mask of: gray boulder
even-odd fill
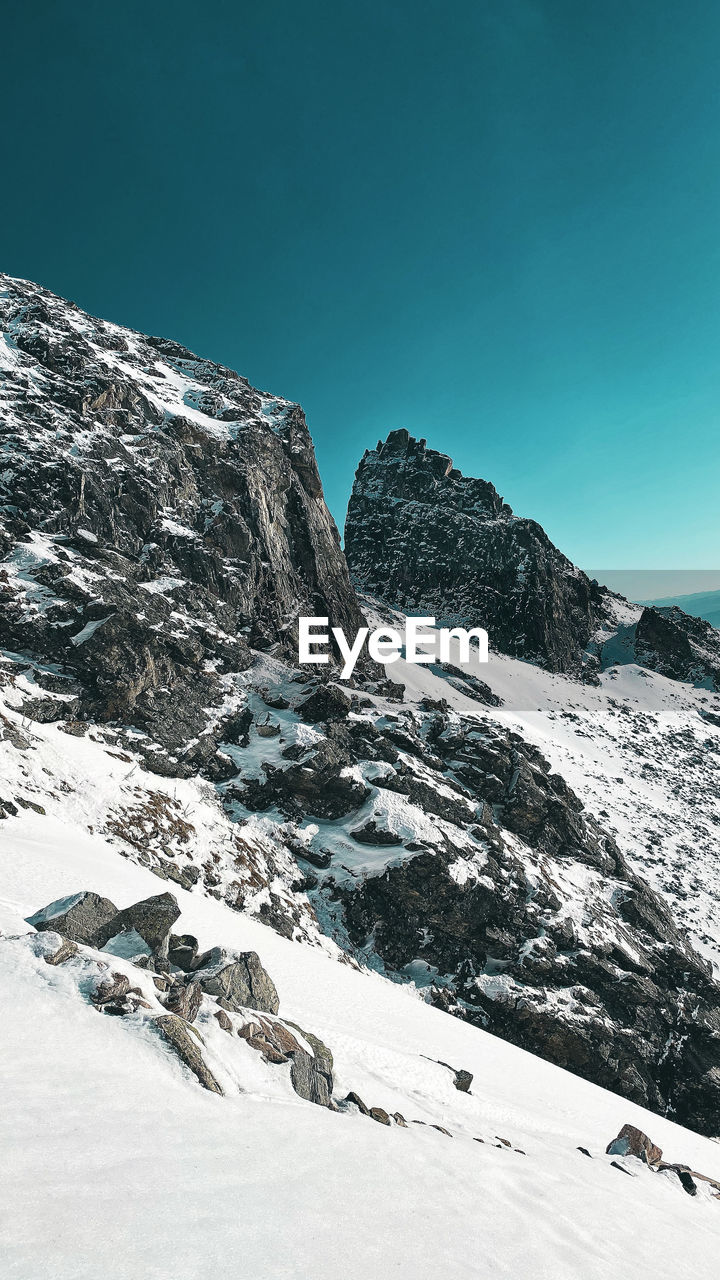
[[[110,900],[90,891],[83,891],[58,900],[49,904],[28,918],[27,922],[39,931],[52,931],[60,933],[64,938],[91,946],[102,945],[98,939],[108,922],[117,916],[117,907]]]
[[[191,1070],[203,1087],[217,1094],[222,1094],[223,1090],[205,1062],[201,1049],[204,1042],[195,1028],[191,1028],[177,1015],[169,1013],[156,1018],[156,1024],[161,1034],[184,1064]]]
[[[227,952],[220,948],[213,948],[210,952],[204,953],[195,964],[194,975],[203,991],[210,995],[224,998],[228,1007],[236,1011],[245,1008],[276,1014],[279,1009],[279,998],[274,983],[264,968],[255,952]]]
[[[181,914],[175,895],[168,893],[152,896],[116,913],[99,931],[96,945],[101,948],[106,946],[121,935],[136,934],[147,946],[151,953],[167,958],[169,937],[172,927]]]

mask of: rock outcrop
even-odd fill
[[[59,673],[45,682],[65,699],[65,710],[54,701],[26,709],[29,716],[81,716],[133,725],[147,732],[157,770],[175,775],[213,768],[216,746],[208,727],[209,709],[223,698],[221,674],[241,670],[251,663],[250,647],[291,652],[296,646],[298,614],[322,614],[351,634],[361,622],[335,526],[327,509],[304,414],[298,406],[256,390],[238,373],[198,357],[173,341],[150,337],[95,319],[35,284],[0,276],[0,330],[5,336],[2,359],[3,411],[0,421],[0,633],[5,648],[30,654]]]
[[[435,616],[441,625],[485,626],[496,649],[559,671],[580,671],[584,651],[606,613],[602,589],[579,570],[554,546],[536,521],[517,517],[489,482],[462,476],[449,458],[410,436],[406,430],[395,430],[364,455],[357,470],[345,524],[345,552],[354,582],[365,591],[403,612]]]

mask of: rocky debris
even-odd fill
[[[101,946],[99,939],[108,923],[117,917],[118,909],[110,900],[90,891],[84,891],[53,902],[26,919],[36,930],[59,932],[67,939],[91,946]]]
[[[74,941],[63,938],[60,946],[56,952],[44,956],[45,962],[52,966],[57,966],[64,963],[78,954],[78,944]]]
[[[136,1012],[140,1008],[150,1009],[152,1007],[143,998],[141,989],[137,987],[131,987],[129,978],[125,974],[113,972],[110,977],[104,978],[100,981],[90,998],[93,1004],[103,1013],[118,1016],[123,1016]]]
[[[720,993],[707,963],[690,947],[663,901],[626,864],[614,840],[587,811],[562,778],[553,773],[539,751],[516,734],[488,721],[468,720],[446,709],[422,708],[422,719],[405,719],[381,731],[402,749],[403,758],[374,780],[376,796],[400,790],[416,808],[419,826],[433,810],[439,813],[432,838],[407,843],[373,876],[339,876],[331,859],[313,895],[328,896],[358,959],[365,958],[369,946],[388,972],[403,976],[419,961],[443,977],[429,992],[435,1004],[644,1106],[663,1111],[704,1132],[715,1133],[720,1079],[714,1072]]]
[[[217,997],[223,997],[229,1008],[237,1010],[248,1008],[275,1014],[279,1008],[279,998],[274,984],[264,968],[255,952],[230,952],[217,947],[197,958],[192,974],[204,992]]]
[[[176,898],[170,893],[163,893],[134,904],[124,910],[119,911],[100,928],[96,937],[96,945],[101,949],[116,939],[122,939],[122,935],[137,935],[147,946],[154,955],[167,958],[169,937],[173,925],[179,917],[180,911]]]
[[[189,1027],[177,1014],[168,1013],[155,1018],[155,1024],[162,1035],[180,1059],[193,1073],[203,1087],[212,1092],[222,1095],[223,1090],[205,1061],[201,1051],[204,1042],[197,1029]]]
[[[641,1131],[630,1124],[625,1124],[617,1136],[606,1148],[606,1154],[621,1156],[632,1155],[649,1165],[656,1165],[662,1160],[662,1150],[658,1147]]]
[[[307,814],[324,819],[334,819],[347,815],[361,806],[370,794],[369,788],[351,777],[343,776],[343,769],[351,762],[347,750],[333,742],[324,741],[298,764],[283,769],[265,764],[265,781],[252,781],[238,791],[238,797],[247,808],[257,811],[275,807],[289,818],[300,818]]]
[[[404,430],[393,431],[374,450],[366,451],[357,470],[345,524],[345,552],[353,579],[361,588],[398,610],[437,617],[438,624],[485,627],[495,648],[557,671],[579,671],[587,645],[606,613],[602,589],[562,555],[535,521],[516,517],[489,482],[462,476],[448,456],[431,449]]]
[[[223,1008],[218,1008],[214,1015],[222,1030],[230,1034],[233,1034],[233,1024]]]
[[[402,838],[395,833],[379,827],[374,820],[370,820],[363,827],[353,829],[350,833],[355,841],[359,843],[378,846],[397,845],[402,844]]]
[[[662,1150],[644,1133],[631,1124],[625,1124],[616,1137],[606,1146],[606,1154],[623,1157],[632,1156],[655,1172],[676,1175],[684,1190],[693,1197],[698,1194],[698,1184],[702,1185],[713,1198],[720,1199],[720,1181],[698,1172],[683,1164],[665,1162],[662,1158]],[[613,1159],[612,1165],[626,1173],[630,1171]],[[587,1154],[591,1154],[583,1148],[577,1148]]]

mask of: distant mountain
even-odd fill
[[[713,628],[720,629],[720,590],[641,601],[645,604],[661,607],[679,607],[685,614],[702,619],[710,623]]]

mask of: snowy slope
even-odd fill
[[[538,747],[616,838],[634,866],[671,902],[675,916],[701,952],[720,969],[720,718],[720,703],[718,695],[626,663],[602,672],[598,686],[588,685],[493,652],[487,665],[471,661],[464,669],[484,680],[502,700],[502,706],[481,708],[443,679],[442,695],[456,710],[512,726]],[[424,668],[400,660],[387,671],[404,683],[410,697],[438,696],[439,678]],[[461,666],[456,644],[450,658]]]
[[[652,1172],[629,1157],[621,1162],[634,1176],[623,1175],[602,1152],[624,1123],[635,1123],[664,1148],[665,1155],[711,1175],[720,1174],[720,1147],[421,1003],[410,990],[336,963],[324,952],[287,939],[216,900],[178,889],[182,928],[194,931],[202,943],[256,948],[279,988],[282,1012],[321,1033],[334,1052],[338,1096],[352,1087],[370,1102],[449,1129],[451,1138],[430,1127],[386,1128],[358,1115],[334,1114],[253,1081],[246,1091],[221,1098],[206,1094],[153,1037],[143,1036],[125,1019],[104,1018],[81,1000],[65,968],[50,969],[23,944],[0,940],[4,1046],[2,1084],[7,1115],[1,1160],[12,1173],[6,1195],[5,1274],[15,1280],[87,1280],[182,1275],[189,1280],[224,1280],[241,1272],[261,1277],[430,1277],[434,1276],[588,1280],[616,1271],[631,1279],[647,1274],[649,1250],[656,1277],[713,1277],[720,1230],[719,1204],[708,1196],[687,1197],[676,1178]],[[32,812],[22,829],[11,821],[3,837],[7,861],[1,926],[8,935],[28,930],[22,917],[46,900],[90,885],[124,905],[157,889],[153,874],[121,858],[98,836],[80,839],[70,823],[62,834]],[[467,1068],[476,1075],[471,1095],[459,1094],[437,1059]]]

